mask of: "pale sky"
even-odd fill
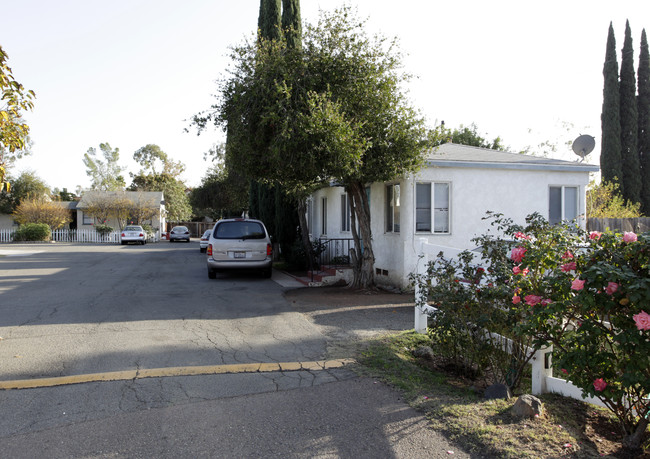
[[[174,159],[182,161],[188,168],[183,177],[189,186],[198,186],[208,166],[202,154],[225,137],[220,130],[210,130],[197,137],[195,131],[184,133],[189,118],[214,103],[215,80],[224,74],[229,63],[228,49],[255,32],[260,0],[111,0],[0,0],[2,15],[0,40],[16,79],[37,94],[34,110],[25,117],[31,127],[32,156],[17,162],[14,174],[31,169],[51,186],[71,190],[91,184],[81,158],[87,150],[104,142],[120,149],[120,163],[133,173],[139,170],[131,155],[145,144],[157,144]],[[303,22],[316,22],[319,9],[330,10],[344,3],[358,7],[359,15],[369,19],[368,32],[398,37],[405,55],[404,70],[416,76],[409,86],[411,104],[422,112],[432,128],[443,120],[449,128],[476,123],[481,134],[490,139],[499,135],[514,152],[530,146],[533,151],[543,152],[535,146],[546,140],[557,144],[561,150],[551,156],[572,161],[578,159],[565,144],[584,133],[596,136],[596,148],[586,161],[593,164],[599,163],[600,128],[603,82],[602,74],[609,23],[613,22],[619,58],[624,39],[625,21],[629,18],[634,44],[635,70],[638,64],[642,28],[650,35],[650,0],[487,1],[483,0],[301,0]]]

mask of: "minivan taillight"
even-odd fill
[[[207,255],[208,256],[212,256],[212,246],[213,245],[209,244],[206,251]]]
[[[266,254],[267,256],[271,256],[272,254],[272,246],[271,244],[267,244],[267,249]]]

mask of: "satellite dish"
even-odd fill
[[[575,154],[579,156],[584,160],[587,155],[592,152],[595,147],[595,137],[588,135],[581,135],[575,139],[572,145],[572,148]]]

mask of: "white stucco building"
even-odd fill
[[[487,211],[499,212],[523,225],[526,216],[536,211],[552,222],[575,219],[585,228],[586,188],[589,182],[589,173],[599,171],[598,166],[577,162],[557,160],[448,143],[440,146],[431,152],[423,168],[418,172],[391,182],[370,184],[367,189],[370,198],[371,224],[375,257],[376,283],[407,287],[410,272],[414,272],[418,258],[417,247],[419,238],[425,238],[432,244],[459,249],[474,249],[471,239],[486,232],[491,224],[483,219]],[[310,198],[308,208],[308,221],[312,239],[353,238],[350,231],[348,198],[343,187],[333,186],[317,190]]]

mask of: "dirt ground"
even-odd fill
[[[404,294],[392,293],[381,290],[357,290],[346,287],[327,287],[307,288],[288,290],[284,295],[297,311],[302,313],[319,327],[328,340],[330,358],[348,357],[350,352],[355,349],[360,340],[414,328],[414,294]]]

